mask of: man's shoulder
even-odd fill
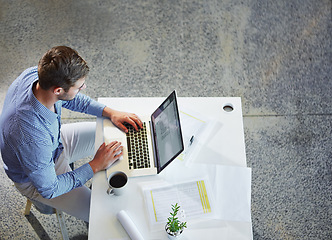
[[[5,134],[6,138],[6,141],[11,142],[9,143],[17,145],[16,147],[22,146],[25,145],[34,144],[34,146],[37,146],[36,143],[44,145],[52,145],[51,140],[49,134],[47,134],[47,130],[43,125],[39,124],[35,121],[37,119],[30,118],[30,122],[28,119],[18,118],[14,123],[7,128],[7,134]]]
[[[37,67],[32,67],[23,71],[14,81],[10,86],[8,89],[6,96],[7,101],[9,101],[12,106],[14,102],[15,106],[26,100],[30,90],[33,83],[38,80],[38,72]],[[8,105],[9,107],[9,104],[5,104]]]
[[[28,68],[25,70],[24,70],[18,78],[19,80],[23,80],[23,82],[29,84],[30,86],[30,84],[38,79],[38,67],[36,66]]]
[[[21,75],[26,76],[36,74],[38,74],[38,66],[34,66],[30,67],[24,70]]]

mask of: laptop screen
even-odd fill
[[[181,129],[178,108],[176,98],[176,94],[175,89],[168,97],[151,116],[152,125],[154,134],[153,135],[156,153],[156,164],[158,173],[161,171],[181,153],[184,149],[184,147]]]

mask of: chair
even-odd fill
[[[59,210],[49,206],[37,201],[33,200],[27,199],[27,201],[25,209],[25,216],[28,216],[30,213],[32,202],[36,208],[40,213],[45,214],[56,214],[60,229],[62,237],[63,240],[69,240],[67,231],[65,223],[65,218],[64,220],[63,212]]]

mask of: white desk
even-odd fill
[[[167,239],[166,233],[164,233],[163,229],[151,231],[148,220],[148,216],[146,212],[143,194],[140,187],[140,183],[162,179],[175,181],[180,181],[191,174],[176,174],[177,159],[162,172],[157,176],[153,176],[133,178],[129,180],[125,195],[119,196],[110,196],[106,194],[107,186],[107,181],[105,172],[98,172],[93,179],[90,214],[89,235],[89,239],[94,239],[98,240],[107,239],[129,239],[129,237],[117,219],[116,214],[121,210],[125,210],[131,218],[145,239]],[[219,154],[218,164],[231,166],[246,167],[246,158],[241,103],[241,98],[178,98],[179,109],[192,109],[201,114],[204,114],[221,122],[222,126],[220,131],[211,139],[209,146]],[[215,239],[216,234],[221,237],[224,236],[228,239],[252,239],[252,229],[251,220],[243,221],[205,220],[197,224],[192,224],[185,230],[181,239],[209,239]],[[103,103],[115,109],[135,113],[139,115],[150,115],[160,104],[165,98],[100,98],[99,102]],[[102,118],[97,118],[97,124],[95,145],[96,149],[103,143]],[[231,104],[234,109],[231,113],[223,110],[223,105]],[[250,206],[248,215],[250,220]]]

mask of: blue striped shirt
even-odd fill
[[[17,183],[31,182],[42,196],[49,199],[59,196],[85,184],[93,175],[93,171],[88,163],[73,171],[57,176],[54,167],[54,163],[64,149],[60,138],[61,116],[61,108],[63,107],[71,110],[85,113],[97,116],[101,116],[105,106],[80,93],[71,101],[58,101],[55,105],[55,113],[49,110],[37,100],[32,91],[33,84],[38,80],[38,76],[37,67],[33,67],[24,71],[12,84],[9,88],[5,100],[4,105],[0,119],[0,148],[4,165],[5,172],[11,180]]]

